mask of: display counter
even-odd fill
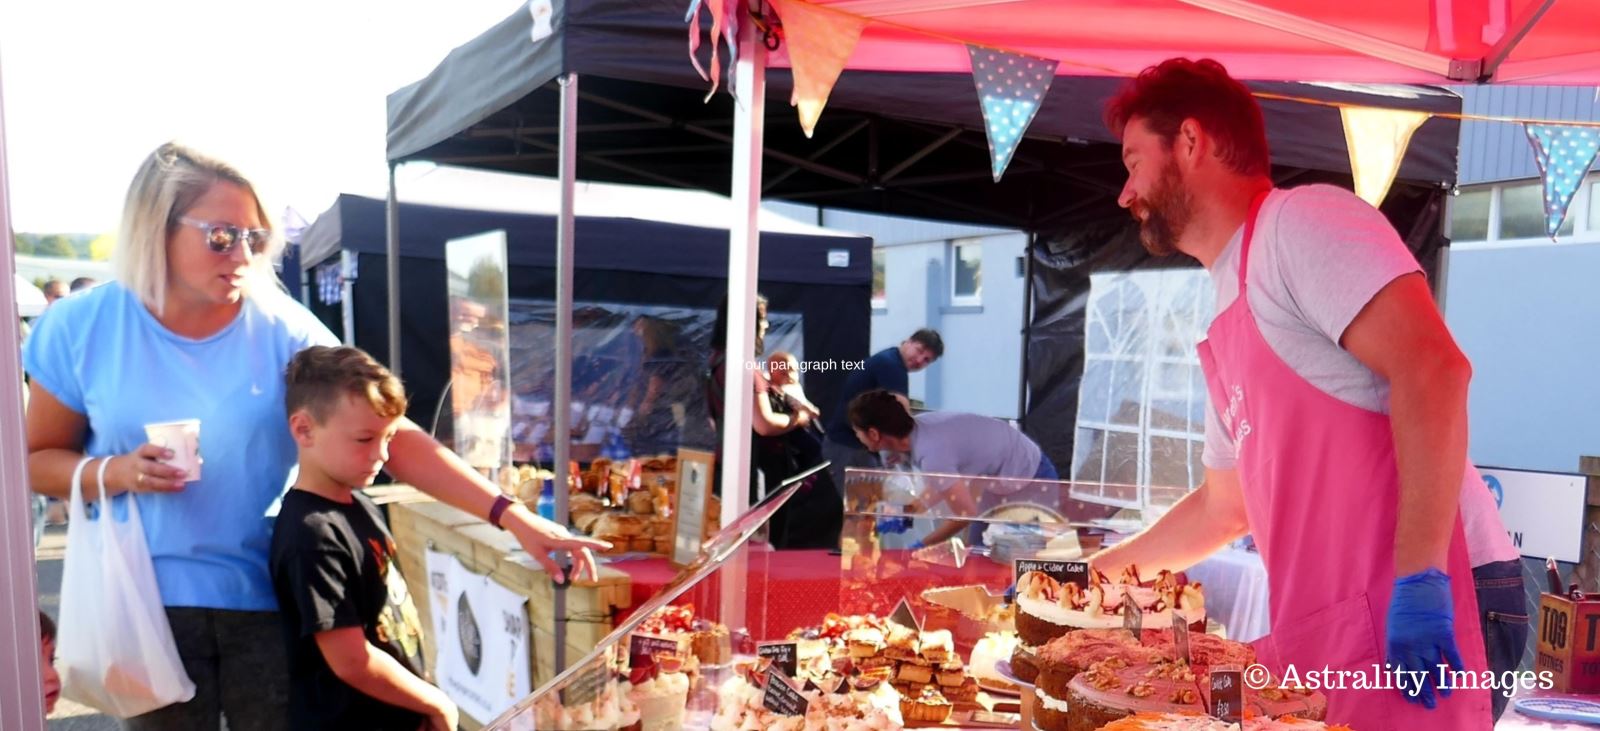
[[[1006,596],[1024,562],[1043,554],[1063,563],[1092,551],[1109,528],[1129,520],[1116,506],[1077,498],[1070,483],[1051,481],[980,481],[957,477],[848,470],[844,528],[839,551],[775,551],[751,538],[797,486],[790,488],[708,541],[698,561],[681,570],[660,557],[613,560],[607,567],[628,575],[632,608],[619,610],[617,628],[588,655],[495,720],[491,729],[639,729],[650,731],[695,728],[891,729],[908,727],[1016,728],[1030,724],[1035,699],[1006,667],[1016,648],[1017,605]],[[1160,587],[1152,577],[1130,584],[1159,602]],[[1156,628],[1157,609],[1140,603]],[[1205,627],[1203,612],[1195,625],[1198,635]]]

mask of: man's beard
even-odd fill
[[[1181,179],[1175,161],[1169,161],[1155,187],[1147,198],[1136,202],[1133,210],[1136,220],[1140,220],[1140,240],[1147,251],[1154,256],[1166,256],[1179,252],[1177,244],[1183,235],[1192,216],[1192,197]],[[1141,211],[1145,216],[1139,218]]]

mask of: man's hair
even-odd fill
[[[902,438],[910,434],[914,426],[914,420],[905,406],[894,393],[884,389],[875,389],[858,394],[848,405],[848,417],[852,426],[863,431],[874,428],[885,435],[897,438]]]
[[[1270,171],[1270,153],[1261,109],[1249,89],[1231,77],[1220,63],[1211,59],[1173,58],[1146,69],[1128,83],[1106,104],[1105,121],[1111,132],[1120,139],[1127,124],[1139,118],[1170,148],[1183,122],[1192,118],[1215,141],[1219,159],[1231,169],[1243,175],[1268,175]]]
[[[942,338],[936,330],[927,328],[922,328],[913,333],[908,339],[922,345],[934,355],[935,359],[942,357],[944,349]]]
[[[67,294],[67,284],[58,279],[53,278],[44,282],[41,288],[48,294],[52,289],[60,291],[62,295]]]
[[[97,283],[95,279],[91,277],[84,276],[73,279],[69,286],[70,292],[76,292],[93,286]]]
[[[379,417],[398,418],[405,413],[408,402],[401,382],[391,372],[361,349],[345,346],[312,346],[301,351],[293,357],[286,370],[286,412],[291,415],[302,409],[306,409],[317,423],[323,423],[346,394],[365,400]]]
[[[54,641],[57,636],[57,628],[55,622],[45,613],[41,610],[39,613],[39,618],[41,642]]]

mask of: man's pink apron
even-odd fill
[[[1255,222],[1266,194],[1253,201],[1241,243],[1238,297],[1216,318],[1198,349],[1209,392],[1237,446],[1237,464],[1251,531],[1268,570],[1272,634],[1261,648],[1263,662],[1280,674],[1289,663],[1301,674],[1326,667],[1364,672],[1370,683],[1384,662],[1385,621],[1395,578],[1394,547],[1399,481],[1389,416],[1344,403],[1309,384],[1282,361],[1263,338],[1250,308],[1246,281]],[[1490,697],[1486,691],[1456,690],[1431,711],[1405,700],[1398,691],[1327,690],[1330,722],[1347,724],[1355,731],[1448,729],[1454,731],[1491,728]],[[1481,678],[1487,666],[1463,530],[1458,515],[1451,539],[1447,571],[1454,599],[1455,638],[1467,669]]]

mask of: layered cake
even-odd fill
[[[1141,627],[1171,627],[1174,613],[1198,631],[1203,631],[1205,624],[1204,598],[1201,584],[1181,584],[1176,575],[1164,570],[1149,582],[1141,577],[1136,566],[1130,565],[1114,584],[1098,571],[1091,570],[1087,589],[1072,583],[1062,583],[1042,572],[1030,571],[1019,577],[1016,589],[1016,627],[1021,641],[1012,659],[1013,672],[1024,682],[1036,682],[1038,648],[1074,630],[1119,628],[1126,626],[1126,612],[1139,611]]]
[[[1143,713],[1117,720],[1103,727],[1098,731],[1240,731],[1240,724],[1231,724],[1206,716],[1183,713]],[[1274,719],[1257,717],[1244,719],[1241,731],[1350,731],[1347,726],[1328,726],[1322,722],[1295,718]]]
[[[1153,581],[1142,581],[1136,567],[1130,566],[1117,583],[1108,582],[1098,571],[1090,571],[1090,585],[1083,589],[1072,583],[1062,583],[1041,572],[1028,572],[1019,578],[1017,588],[1017,629],[1023,644],[1036,648],[1074,629],[1106,629],[1124,627],[1124,613],[1137,610],[1141,613],[1142,627],[1171,627],[1173,611],[1200,631],[1204,629],[1205,613],[1201,584],[1180,584],[1175,574],[1163,570]]]
[[[1035,695],[1034,720],[1042,731],[1091,731],[1114,721],[1139,714],[1202,713],[1209,707],[1209,670],[1215,666],[1248,666],[1256,660],[1249,646],[1206,635],[1190,636],[1190,662],[1179,660],[1170,630],[1144,632],[1143,642],[1136,642],[1127,631],[1076,632],[1047,644],[1040,652],[1041,669]],[[1326,697],[1308,690],[1282,687],[1275,682],[1262,690],[1243,689],[1244,715],[1271,719],[1294,718],[1319,721],[1326,712]]]

